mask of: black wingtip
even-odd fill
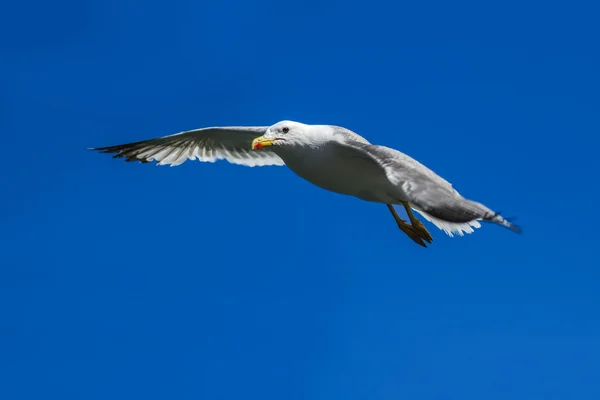
[[[506,222],[505,226],[512,231],[516,233],[521,234],[522,232],[522,228],[518,225],[512,223],[512,221],[516,220],[517,217],[515,216],[511,216],[513,217],[504,217],[504,219]]]
[[[105,147],[100,147],[96,148],[88,148],[85,150],[91,151],[95,151],[103,153],[109,153],[112,151],[109,148]]]
[[[516,233],[521,234],[523,229],[518,225],[512,223],[516,218],[515,216],[511,217],[502,217],[500,211],[496,211],[492,216],[488,218],[484,218],[484,220],[490,221],[507,228],[512,231]]]
[[[522,234],[523,232],[522,228],[521,227],[517,225],[511,224],[508,228],[512,231],[518,234]]]
[[[105,154],[113,154],[112,158],[118,159],[120,158],[124,158],[126,162],[134,162],[147,163],[151,162],[145,159],[140,159],[132,155],[129,155],[123,152],[123,151],[127,145],[118,145],[114,146],[91,148],[87,148],[87,150],[93,150]]]

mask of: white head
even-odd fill
[[[277,123],[269,127],[263,136],[255,138],[252,143],[252,149],[259,149],[268,146],[284,146],[301,145],[305,146],[310,144],[317,139],[317,131],[313,125],[308,125],[297,122],[285,120]]]

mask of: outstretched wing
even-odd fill
[[[155,161],[160,165],[169,165],[174,166],[179,165],[188,160],[198,160],[204,162],[213,162],[222,159],[234,164],[249,166],[285,165],[283,160],[269,149],[263,149],[251,150],[251,144],[253,139],[265,133],[269,127],[216,127],[204,128],[182,132],[177,134],[132,143],[91,149],[106,153],[115,153],[114,158],[124,158],[128,161],[139,161],[145,163]]]

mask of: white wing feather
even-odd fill
[[[139,161],[144,163],[156,161],[158,165],[178,166],[188,160],[198,160],[202,162],[214,162],[218,160],[225,160],[231,163],[251,167],[272,165],[281,166],[285,164],[281,158],[267,148],[252,150],[251,145],[253,139],[265,133],[268,127],[255,126],[257,127],[216,127],[196,129],[158,138],[125,144],[91,149],[107,153],[115,153],[114,158],[124,157],[128,161]]]

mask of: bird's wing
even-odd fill
[[[420,163],[399,151],[386,147],[351,141],[345,141],[340,144],[345,148],[346,156],[359,157],[370,160],[382,169],[391,183],[402,191],[412,208],[418,211],[427,219],[450,235],[454,232],[462,235],[463,231],[469,233],[473,232],[472,227],[479,227],[477,220],[493,214],[490,209],[478,203],[465,199],[453,188],[451,184]]]
[[[169,165],[174,166],[179,165],[188,160],[198,160],[204,162],[213,162],[217,160],[224,159],[231,163],[248,166],[284,165],[283,160],[268,148],[252,150],[251,145],[253,139],[265,133],[268,128],[259,126],[245,127],[215,127],[196,129],[158,138],[125,144],[91,149],[106,153],[117,153],[112,157],[117,158],[123,157],[128,161],[139,161],[145,163],[155,161],[160,165]]]
[[[358,157],[360,153],[363,158],[369,158],[383,169],[390,180],[395,184],[400,185],[413,181],[418,182],[423,181],[423,184],[428,183],[442,191],[458,194],[450,183],[422,164],[409,156],[394,149],[383,146],[369,144],[351,140],[345,140],[339,143],[346,148],[346,151],[351,151],[355,152]]]

